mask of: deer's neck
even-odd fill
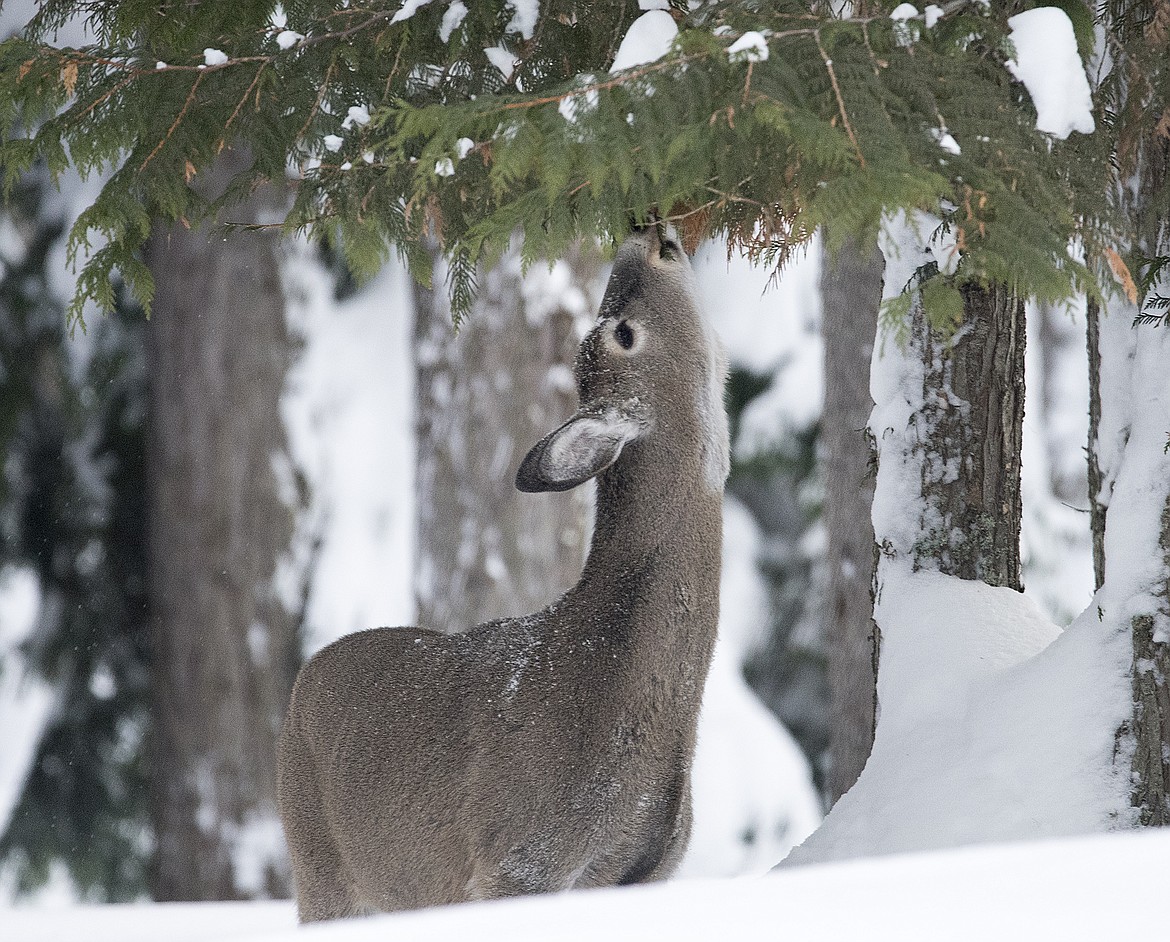
[[[579,584],[570,594],[585,617],[575,620],[611,657],[597,666],[606,676],[593,678],[594,683],[610,686],[616,701],[641,702],[652,688],[657,710],[667,723],[691,719],[688,737],[693,730],[717,631],[722,530],[722,496],[691,475],[686,488],[619,472],[599,480],[595,530],[590,555]]]

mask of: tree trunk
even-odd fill
[[[928,433],[919,440],[922,496],[927,505],[914,555],[915,567],[934,568],[949,575],[1022,591],[1020,566],[1021,486],[1021,457],[1024,399],[1025,314],[1023,300],[1012,295],[1004,285],[987,288],[963,286],[964,317],[962,326],[950,341],[942,339],[929,326],[920,304],[914,307],[912,327],[924,365],[921,425]]]
[[[493,618],[520,615],[542,608],[575,583],[580,574],[588,538],[590,489],[580,488],[560,494],[520,494],[514,487],[514,474],[528,448],[571,416],[578,400],[571,366],[582,331],[596,309],[599,263],[595,253],[582,251],[548,269],[540,262],[522,277],[519,253],[513,249],[482,279],[473,311],[456,332],[444,290],[416,287],[415,342],[416,357],[417,509],[416,593],[420,625],[450,633]],[[435,284],[441,285],[441,265],[436,265]]]
[[[298,659],[296,590],[289,591],[284,567],[293,526],[293,510],[282,496],[273,461],[286,451],[279,401],[292,352],[286,329],[275,234],[158,227],[146,250],[158,286],[147,340],[150,388],[147,444],[148,516],[148,582],[152,625],[155,732],[152,755],[153,812],[157,841],[153,891],[158,900],[214,900],[285,894],[288,890],[275,810],[274,748]],[[230,214],[233,221],[257,221],[273,195],[258,194]],[[204,185],[216,186],[216,176],[247,157],[229,153]]]
[[[824,474],[824,520],[827,536],[827,578],[824,634],[828,644],[830,700],[830,757],[827,781],[830,804],[852,787],[866,762],[873,743],[875,712],[875,625],[873,619],[874,536],[871,515],[874,482],[871,472],[872,452],[866,426],[873,404],[869,387],[871,358],[883,283],[884,261],[876,246],[864,251],[850,240],[835,258],[824,251],[821,287],[825,352],[825,397],[821,434]]]
[[[1101,395],[1100,305],[1095,299],[1089,298],[1086,305],[1087,323],[1087,347],[1089,378],[1089,428],[1086,452],[1087,460],[1088,490],[1093,556],[1095,589],[1100,590],[1105,578],[1105,564],[1104,543],[1108,504],[1102,501],[1103,478],[1100,455]]]

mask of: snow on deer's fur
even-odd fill
[[[311,658],[298,677],[280,741],[278,794],[293,865],[300,915],[304,921],[572,888],[640,883],[669,876],[686,848],[690,827],[690,774],[698,713],[716,635],[721,551],[721,503],[730,450],[723,398],[725,362],[717,340],[697,310],[689,260],[672,237],[652,225],[633,234],[620,248],[594,330],[583,340],[576,365],[581,407],[570,420],[533,447],[517,472],[517,488],[529,492],[567,489],[597,477],[596,525],[588,560],[578,584],[543,611],[446,635],[419,628],[377,629],[346,636]]]

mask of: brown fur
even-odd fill
[[[696,312],[687,257],[651,227],[632,236],[620,250],[596,327],[583,341],[576,366],[582,407],[576,416],[533,448],[517,476],[521,490],[561,490],[598,475],[596,522],[590,555],[579,583],[557,602],[528,617],[495,621],[452,636],[417,628],[377,629],[344,637],[312,657],[298,677],[280,741],[278,793],[303,921],[581,887],[620,885],[662,879],[672,872],[686,847],[690,828],[690,771],[698,712],[716,633],[720,566],[722,481],[726,474],[727,436],[722,404],[723,365],[716,343]],[[614,331],[626,319],[636,341],[624,351]]]

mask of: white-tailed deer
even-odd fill
[[[730,451],[723,399],[725,363],[717,340],[696,309],[690,264],[675,240],[652,225],[633,234],[619,250],[594,330],[583,340],[576,364],[581,407],[570,420],[533,447],[517,472],[517,488],[531,492],[569,489],[597,476],[596,520],[591,549],[579,583],[549,607],[530,616],[493,621],[450,636],[419,628],[376,629],[347,636],[314,655],[298,676],[279,746],[278,797],[291,857],[302,921],[581,887],[622,885],[662,879],[674,870],[687,844],[690,828],[690,772],[698,713],[717,630],[723,492]]]

